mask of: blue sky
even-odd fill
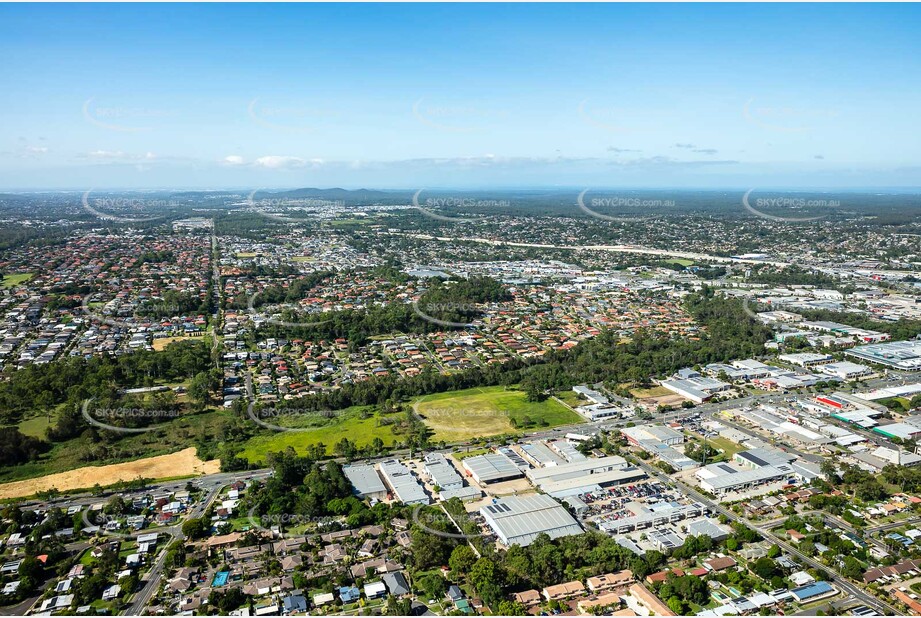
[[[914,5],[564,5],[73,5],[0,5],[0,189],[340,187],[410,188],[421,187],[921,187],[921,7]]]

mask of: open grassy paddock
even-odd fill
[[[550,427],[579,423],[584,419],[554,400],[548,399],[541,402],[528,402],[524,391],[495,387],[477,388],[425,396],[415,401],[414,408],[423,421],[435,431],[434,439],[449,442],[465,440],[477,437],[511,433],[528,428]],[[518,429],[512,423],[512,418],[517,423]]]
[[[46,434],[46,429],[55,421],[54,416],[40,415],[21,421],[18,425],[19,430],[25,435],[34,437],[44,439]]]
[[[253,437],[247,441],[238,456],[254,463],[263,462],[267,453],[283,451],[291,445],[299,455],[305,455],[308,447],[320,443],[325,444],[327,453],[331,453],[333,446],[343,438],[347,438],[359,447],[370,445],[377,436],[388,446],[395,442],[396,437],[388,426],[378,426],[378,418],[374,415],[362,419],[360,412],[362,407],[356,406],[342,411],[334,418],[323,418],[311,417],[310,424],[301,423],[300,431],[275,431]],[[294,423],[283,417],[278,417],[267,420],[274,425],[297,427]]]

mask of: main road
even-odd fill
[[[790,554],[795,556],[803,563],[826,572],[830,571],[829,567],[804,554],[788,542],[776,536],[769,530],[760,529],[720,504],[710,499],[691,487],[673,477],[668,476],[657,469],[640,460],[636,462],[649,474],[667,485],[676,486],[686,495],[706,506],[714,513],[722,514],[730,520],[758,533],[774,543]],[[839,574],[836,570],[832,570],[832,579],[841,591],[858,599],[863,603],[884,614],[899,615],[899,611],[887,603],[877,598]]]

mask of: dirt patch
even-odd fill
[[[156,351],[161,351],[167,347],[171,343],[188,339],[191,337],[179,336],[177,337],[163,337],[154,339],[152,343],[152,348]]]
[[[0,499],[30,496],[38,492],[54,488],[60,491],[89,488],[98,483],[103,486],[110,485],[120,481],[130,481],[140,477],[157,479],[193,475],[215,474],[220,471],[220,460],[203,461],[196,456],[194,446],[171,454],[141,459],[129,462],[100,466],[90,466],[27,480],[13,482],[0,485]]]

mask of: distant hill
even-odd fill
[[[298,198],[306,198],[313,197],[334,200],[357,201],[400,199],[408,199],[412,198],[412,192],[396,190],[392,191],[364,189],[350,190],[339,188],[322,189],[318,188],[300,188],[286,191],[265,191],[275,196]]]

